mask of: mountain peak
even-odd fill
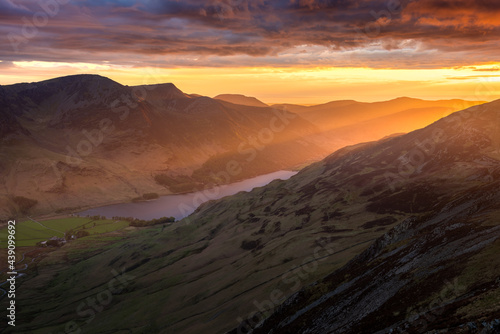
[[[92,74],[78,74],[76,75],[72,75],[50,79],[36,83],[36,84],[41,85],[49,85],[53,84],[66,85],[70,84],[71,85],[79,84],[80,85],[84,84],[85,85],[108,86],[112,86],[114,85],[119,86],[123,86],[115,81],[109,78],[100,75]]]
[[[107,88],[109,89],[123,87],[121,84],[106,77],[93,74],[79,74],[77,75],[72,75],[44,80],[44,81],[28,83],[24,83],[2,86],[3,88],[15,93],[19,93],[25,91],[34,89],[57,92],[60,91],[67,91],[71,90],[80,91],[84,88],[89,89],[98,89],[96,90]]]
[[[0,92],[0,101],[4,106],[5,112],[18,117],[22,116],[39,121],[47,121],[54,125],[64,120],[76,124],[79,117],[83,117],[81,111],[86,109],[89,113],[97,110],[104,109],[125,94],[128,94],[128,88],[106,77],[92,74],[80,74],[60,77],[32,83],[24,83],[2,86]]]

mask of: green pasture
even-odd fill
[[[17,222],[16,227],[16,247],[31,246],[35,246],[38,242],[47,240],[52,237],[63,237],[65,232],[71,230],[75,233],[80,230],[88,231],[91,234],[100,234],[119,230],[129,226],[129,222],[124,221],[106,220],[93,220],[89,218],[72,217],[68,218],[54,219],[36,222],[31,220]],[[7,227],[3,227],[0,231],[0,248],[6,248],[8,232]]]

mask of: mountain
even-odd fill
[[[443,116],[449,115],[453,109],[445,107],[428,107],[426,108],[418,108],[405,110],[388,115],[367,120],[358,123],[340,127],[323,132],[323,135],[328,143],[333,147],[338,148],[358,143],[376,140],[384,137],[390,134],[405,133],[422,128],[436,121]]]
[[[429,101],[404,97],[388,101],[367,103],[348,100],[333,101],[325,104],[310,106],[309,107],[290,105],[273,105],[273,107],[284,109],[299,114],[304,118],[326,131],[339,128],[382,117],[404,112],[410,113],[413,110],[426,111],[428,115],[420,115],[417,119],[421,119],[427,125],[456,111],[461,110],[476,105],[484,103],[479,101],[475,102],[456,99],[452,100],[447,100]],[[411,130],[417,129],[417,126]]]
[[[59,212],[75,212],[87,207],[127,201],[147,193],[170,194],[197,190],[217,184],[232,182],[282,169],[296,168],[324,158],[331,152],[345,146],[378,139],[424,126],[453,111],[460,105],[469,105],[474,103],[463,101],[427,101],[404,98],[391,101],[369,104],[352,101],[336,101],[320,106],[296,108],[297,113],[270,107],[253,98],[236,95],[221,95],[214,99],[193,94],[185,94],[172,83],[136,86],[124,86],[107,78],[95,75],[75,75],[33,83],[0,86],[0,158],[0,217],[6,218],[15,214],[41,214]],[[34,206],[26,207],[13,200],[20,197],[27,198]],[[335,121],[335,129],[324,125]]]
[[[374,171],[365,193],[377,194],[365,208],[381,213],[407,212],[408,217],[377,240],[367,249],[341,268],[334,271],[288,298],[274,313],[255,329],[253,333],[289,333],[293,332],[324,333],[421,333],[441,332],[464,333],[468,332],[499,333],[500,261],[492,255],[500,250],[500,226],[497,218],[500,211],[500,138],[498,134],[500,127],[500,101],[477,108],[473,108],[444,119],[427,128],[379,145],[376,149],[383,160],[370,158]],[[394,162],[393,150],[402,153],[401,149],[411,143],[417,145],[401,157],[410,159],[385,171],[387,180],[392,182],[393,189],[383,191],[384,185],[376,176],[384,163]],[[359,164],[366,166],[368,152],[362,152]]]
[[[256,98],[238,94],[219,94],[221,95],[217,95],[214,99],[221,100],[235,104],[258,107],[268,107],[268,105],[262,102]]]
[[[295,113],[306,119],[321,129],[321,135],[314,139],[319,146],[327,146],[333,151],[349,145],[377,140],[393,134],[410,132],[426,126],[456,111],[484,103],[460,100],[427,101],[418,99],[406,98],[400,98],[389,101],[364,103],[350,100],[333,101],[325,104],[312,106],[303,106],[286,104],[278,105],[272,107]]]
[[[187,95],[171,84],[124,86],[107,78],[95,75],[76,75],[34,83],[0,86],[1,119],[0,136],[0,201],[2,217],[11,216],[17,212],[28,213],[28,209],[19,207],[12,199],[20,196],[39,201],[29,212],[33,214],[78,210],[84,207],[128,200],[152,192],[164,194],[194,190],[216,183],[232,182],[253,176],[288,168],[324,157],[328,151],[305,138],[318,132],[318,128],[296,115],[270,108],[236,105],[206,97]],[[228,163],[232,174],[227,178]]]
[[[459,332],[468,328],[486,329],[497,326],[500,264],[498,256],[500,232],[498,221],[500,213],[500,100],[457,112],[424,128],[407,134],[344,148],[309,166],[287,181],[275,181],[266,186],[203,204],[189,217],[170,226],[146,228],[98,240],[82,238],[55,251],[37,265],[36,272],[30,273],[19,289],[19,318],[28,319],[15,330],[33,333],[60,331],[73,320],[78,328],[94,333],[146,332],[151,333],[249,333],[297,333],[434,332]],[[127,282],[123,289],[112,293],[109,284],[118,278]],[[97,298],[102,301],[92,309],[89,303]]]

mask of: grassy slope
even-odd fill
[[[21,287],[20,298],[30,324],[23,328],[34,333],[62,327],[66,321],[76,317],[90,332],[99,333],[111,332],[118,325],[130,328],[135,333],[148,332],[147,328],[153,319],[158,327],[178,333],[210,332],[228,330],[238,324],[238,317],[245,318],[257,308],[253,303],[267,300],[273,290],[278,289],[282,294],[281,298],[290,295],[300,287],[321,277],[331,270],[338,268],[369,245],[371,240],[390,227],[376,226],[368,229],[362,224],[387,215],[359,212],[353,194],[344,193],[318,197],[312,204],[318,207],[309,219],[307,210],[300,211],[301,205],[289,206],[289,201],[299,202],[303,192],[293,194],[292,190],[310,182],[325,169],[322,164],[311,167],[307,178],[291,185],[278,181],[268,187],[256,189],[251,195],[241,193],[191,217],[192,221],[187,220],[164,229],[157,227],[131,232],[125,241],[107,244],[87,238],[72,242],[54,253],[39,265],[39,275],[27,280]],[[128,269],[128,274],[137,277],[127,291],[114,297],[108,311],[97,314],[96,319],[88,323],[74,312],[80,301],[106,290],[106,285],[112,277],[111,270]],[[313,256],[319,240],[324,242],[334,255],[304,268],[314,268],[315,264],[322,263],[314,270],[296,269]],[[242,242],[261,239],[261,249],[246,250],[241,248]],[[51,315],[37,316],[34,311],[45,297],[55,294],[42,308]],[[344,200],[350,201],[352,212],[334,213]],[[42,293],[36,292],[35,286],[50,286]],[[331,218],[323,218],[323,212],[331,210]],[[281,211],[284,206],[286,211],[270,215],[267,211]],[[85,242],[87,248],[80,248],[78,243]],[[133,315],[122,320],[124,314]],[[321,255],[327,254],[323,248]]]
[[[16,225],[16,246],[19,247],[33,246],[40,241],[44,241],[52,237],[64,237],[64,232],[70,230],[84,230],[92,234],[99,234],[113,231],[125,228],[130,224],[124,221],[104,220],[93,220],[89,218],[75,218],[66,218],[41,221],[42,226],[36,222],[30,220],[18,222]],[[0,230],[0,247],[5,248],[6,246],[7,228],[5,227]]]
[[[161,328],[163,333],[222,332],[237,325],[239,317],[244,318],[257,309],[255,304],[269,299],[273,290],[278,289],[286,296],[340,267],[367,248],[372,241],[409,216],[420,218],[445,207],[458,193],[490,181],[482,178],[485,171],[486,155],[497,157],[488,138],[494,131],[495,123],[485,114],[480,134],[466,125],[451,127],[444,121],[431,128],[393,139],[339,151],[324,161],[307,168],[287,182],[276,181],[269,186],[204,205],[190,218],[166,228],[155,227],[136,231],[117,241],[84,239],[63,247],[40,264],[38,272],[28,278],[20,288],[19,302],[23,305],[22,315],[27,321],[19,330],[33,333],[62,328],[69,321],[74,320],[87,331],[94,333],[152,333]],[[384,171],[397,171],[402,154],[430,136],[436,126],[442,126],[448,139],[445,143],[438,143],[420,172],[409,176],[393,190],[388,189]],[[112,301],[91,320],[75,311],[82,302],[104,293],[113,277],[111,270],[122,270],[134,277],[126,290],[113,296]],[[319,238],[332,247],[333,254],[314,270],[307,272],[293,270],[312,257]],[[295,279],[301,275],[297,288],[282,276],[291,270]],[[489,176],[498,177],[493,167]]]

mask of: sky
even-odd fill
[[[500,2],[496,0],[327,0],[144,0],[0,0],[0,85],[38,81],[59,76],[82,73],[100,74],[126,85],[133,85],[171,82],[185,92],[213,96],[224,93],[233,93],[254,96],[268,103],[316,104],[336,100],[380,101],[403,96],[431,99],[458,98],[481,101],[489,101],[500,98]]]

